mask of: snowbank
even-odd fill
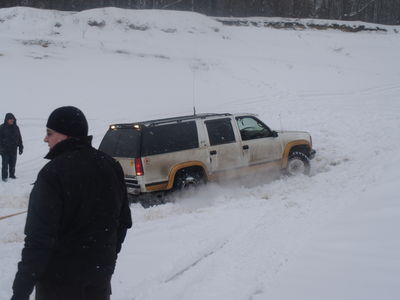
[[[188,12],[186,13],[164,10],[129,10],[109,7],[89,10],[80,12],[65,12],[22,7],[7,8],[0,9],[0,29],[11,32],[14,34],[18,33],[27,36],[40,34],[50,36],[66,35],[70,38],[95,36],[103,38],[116,32],[123,32],[128,36],[129,32],[142,31],[157,31],[169,34],[178,32],[194,34],[198,33],[207,34],[220,31],[222,27],[220,23],[213,20],[200,14]]]

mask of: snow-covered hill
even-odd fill
[[[17,159],[17,180],[0,184],[0,217],[24,210],[31,187],[47,149],[43,141],[47,116],[59,105],[77,105],[87,114],[96,147],[110,123],[140,120],[191,113],[194,101],[198,112],[255,112],[274,129],[297,129],[311,132],[317,153],[311,177],[250,178],[251,183],[236,182],[207,186],[194,194],[177,196],[175,202],[145,210],[138,205],[132,206],[134,227],[128,234],[113,280],[113,299],[230,299],[263,299],[286,300],[299,299],[394,300],[399,296],[400,250],[397,229],[400,224],[400,204],[397,190],[400,183],[400,42],[399,27],[386,26],[387,31],[350,33],[333,30],[282,30],[260,27],[230,27],[208,17],[189,12],[124,10],[113,8],[97,9],[78,13],[19,8],[0,9],[0,118],[10,111],[16,115],[25,142],[25,153]],[[25,214],[0,220],[0,299],[10,299],[12,282],[23,243]]]

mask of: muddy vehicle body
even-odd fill
[[[310,173],[310,161],[316,153],[312,148],[312,140],[309,133],[298,131],[273,131],[254,114],[201,114],[123,124],[114,124],[110,126],[100,145],[99,149],[117,159],[124,170],[128,193],[133,200],[148,202],[157,194],[172,190],[179,189],[205,182],[251,175],[271,167],[279,168],[290,174]]]

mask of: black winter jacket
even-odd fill
[[[22,152],[23,148],[22,138],[20,132],[18,125],[17,127],[17,122],[13,114],[9,113],[7,113],[5,117],[4,124],[0,125],[0,153],[12,153],[16,152],[17,148]],[[11,125],[7,124],[7,120],[11,118],[13,118],[15,121],[13,125]]]
[[[131,227],[132,223],[122,168],[113,158],[91,147],[91,137],[77,139],[70,138],[55,145],[45,157],[52,160],[45,165],[38,175],[30,196],[25,231],[25,244],[13,286],[14,298],[18,299],[30,294],[35,284],[42,279],[50,279],[65,283],[83,282],[90,280],[109,278],[113,273],[118,253],[124,240],[127,229]]]

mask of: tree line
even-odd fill
[[[383,24],[400,25],[400,0],[0,0],[0,7],[27,6],[39,8],[74,11],[79,11],[87,9],[110,6],[114,7],[140,9],[156,9],[189,10],[205,14],[210,16],[231,17],[267,16],[272,17],[309,18],[331,19],[344,20],[356,20]]]

